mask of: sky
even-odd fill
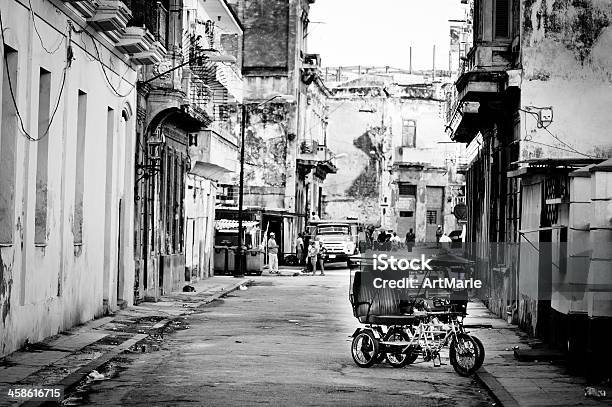
[[[311,23],[308,32],[308,52],[321,54],[322,66],[348,66],[355,65],[388,66],[407,69],[409,65],[409,50],[412,45],[412,69],[431,69],[433,65],[433,46],[436,45],[436,69],[448,69],[449,35],[449,19],[464,19],[460,0],[317,0],[311,6],[309,18]]]

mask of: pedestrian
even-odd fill
[[[398,237],[396,232],[393,232],[393,234],[391,238],[390,237],[391,247],[393,251],[398,251],[401,245],[401,240],[399,236]]]
[[[278,245],[275,239],[275,233],[271,232],[267,243],[268,251],[268,255],[269,267],[270,273],[274,273],[279,274],[278,265]]]
[[[407,248],[409,252],[412,252],[415,240],[415,235],[412,228],[409,230],[406,235],[405,242]]]
[[[437,226],[436,235],[436,242],[439,243],[440,241],[440,239],[443,234],[443,229],[441,225],[439,225]]]
[[[308,272],[313,272],[313,276],[316,271],[317,264],[318,258],[317,260],[318,254],[318,249],[315,244],[315,241],[310,241],[308,251],[307,266]]]
[[[371,236],[372,246],[373,250],[377,250],[379,246],[379,240],[378,242],[379,236],[379,231],[378,229],[374,229],[371,234]]]
[[[327,252],[325,248],[321,243],[321,242],[317,240],[316,239],[315,244],[317,247],[317,262],[320,268],[321,272],[321,276],[325,276],[324,269],[324,262],[326,258],[327,254]],[[313,272],[313,275],[317,274],[316,273],[316,267]]]
[[[315,220],[315,221],[320,219],[318,215],[317,216],[316,212],[313,211],[311,215],[311,220]]]
[[[301,232],[298,235],[296,243],[296,254],[298,261],[298,265],[303,265],[304,251],[304,245],[303,236]]]

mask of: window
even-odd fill
[[[18,52],[5,45],[3,51],[5,60],[2,67],[3,74],[2,79],[2,98],[0,142],[0,243],[9,244],[13,242],[14,221],[15,185],[15,174],[16,162],[15,155],[16,141],[18,135],[15,104],[11,94],[11,86],[17,99],[17,90]]]
[[[413,211],[400,211],[399,213],[400,217],[413,217]]]
[[[84,153],[86,129],[87,95],[84,91],[78,90],[77,117],[76,163],[75,174],[75,200],[74,205],[73,228],[74,244],[82,244],[83,210],[84,182]]]
[[[46,244],[47,224],[47,195],[48,173],[48,155],[49,137],[46,133],[49,131],[50,109],[50,95],[51,73],[41,68],[39,78],[38,124],[38,138],[40,139],[37,143],[36,188],[35,213],[35,244]]]
[[[170,0],[155,1],[147,0],[123,0],[130,9],[132,13],[132,19],[128,22],[128,26],[133,26],[146,27],[163,46],[169,49],[170,7]]]
[[[510,0],[495,0],[494,22],[495,26],[494,30],[495,34],[495,38],[509,38],[510,8]]]
[[[412,120],[408,120],[404,119],[402,123],[402,146],[405,147],[412,147],[412,148],[416,147],[416,121]]]
[[[427,210],[426,214],[426,218],[427,224],[437,224],[437,211],[435,210]]]
[[[416,196],[416,185],[412,185],[407,183],[400,183],[398,184],[399,194],[401,196]]]

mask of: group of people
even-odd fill
[[[412,228],[407,233],[404,240],[401,239],[396,232],[374,229],[371,233],[369,238],[371,246],[374,250],[387,250],[396,251],[404,247],[411,249],[414,244],[415,236]]]
[[[324,277],[324,263],[326,255],[326,250],[317,239],[307,242],[305,233],[298,233],[298,237],[296,243],[296,252],[299,264],[306,266],[305,272],[306,271],[316,274],[318,264],[320,270],[320,274]],[[275,233],[271,232],[267,241],[269,270],[271,274],[279,274],[280,272],[278,268],[278,256],[279,246],[275,238]]]
[[[411,251],[415,244],[416,237],[412,228],[407,232],[403,240],[398,236],[396,232],[376,229],[373,228],[369,230],[368,237],[369,246],[376,250],[396,251],[404,247]],[[438,244],[445,243],[451,243],[452,239],[447,235],[444,232],[442,225],[437,225],[436,234],[436,241]]]
[[[303,233],[298,233],[298,237],[296,241],[296,251],[298,260],[300,265],[305,265],[306,267],[303,271],[312,272],[315,276],[318,264],[320,270],[320,274],[324,277],[324,263],[326,256],[326,250],[319,240],[311,240],[306,243],[306,235]]]

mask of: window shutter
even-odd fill
[[[509,0],[496,0],[495,5],[495,38],[509,38]]]

